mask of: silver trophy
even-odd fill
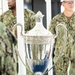
[[[36,20],[36,24],[34,28],[29,31],[25,34],[22,34],[21,32],[22,37],[23,36],[25,44],[25,49],[26,57],[26,61],[31,72],[35,75],[44,75],[48,67],[49,61],[50,63],[51,52],[53,49],[55,39],[58,35],[58,26],[60,26],[64,27],[66,35],[65,34],[65,39],[67,34],[66,30],[67,30],[65,26],[62,24],[58,24],[56,28],[56,35],[53,35],[51,32],[44,28],[43,23],[43,16],[45,15],[41,15],[43,14],[39,11],[40,12],[37,12],[36,16],[35,14]],[[58,57],[59,58],[62,52],[61,51]],[[63,40],[66,42],[66,39]],[[15,25],[19,25],[21,24],[17,24]],[[65,47],[65,43],[64,46],[62,47]],[[53,66],[50,68],[51,69]]]

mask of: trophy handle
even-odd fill
[[[64,38],[64,43],[61,50],[60,51],[59,55],[55,63],[55,65],[61,56],[62,58],[63,49],[65,48],[67,39],[67,29],[65,25],[60,23],[60,25],[59,23],[56,27],[56,34],[55,38],[59,37],[58,36],[58,27],[61,26],[64,28],[65,35]]]
[[[49,70],[47,70],[44,74],[48,73],[57,63],[60,58],[62,57],[63,49],[65,48],[67,39],[67,29],[65,25],[60,23],[60,25],[59,23],[56,27],[56,35],[54,35],[54,39],[58,37],[58,27],[61,26],[64,28],[65,35],[64,38],[64,43],[61,50],[60,51],[60,52],[56,61]]]
[[[12,29],[14,33],[14,29],[18,28],[16,27],[19,26],[21,27],[21,32],[20,32],[23,37],[23,28],[21,23],[16,23],[13,27]]]
[[[28,70],[33,74],[33,73],[27,65],[27,64],[23,62],[23,59],[22,59],[20,54],[18,50],[16,50],[17,57],[18,55],[22,63],[26,68]],[[13,30],[17,28],[17,26],[20,26],[21,28],[21,32],[20,33],[23,38],[25,35],[24,33],[23,35],[23,28],[21,23],[17,23],[13,26],[12,30],[15,31]]]

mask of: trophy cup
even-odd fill
[[[36,24],[34,28],[29,31],[25,34],[23,34],[21,33],[22,37],[23,36],[25,44],[25,49],[26,57],[26,61],[31,72],[35,75],[44,75],[47,69],[50,59],[51,55],[51,51],[52,51],[55,39],[58,35],[58,32],[57,27],[59,26],[63,26],[65,29],[66,31],[66,27],[62,24],[58,24],[56,28],[56,35],[54,35],[49,31],[43,27],[43,23],[42,20],[44,15],[41,15],[43,14],[39,11],[40,12],[37,12],[36,16],[35,14],[36,20]],[[64,46],[65,48],[65,45]]]

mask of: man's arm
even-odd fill
[[[35,13],[32,11],[28,9],[25,9],[24,12],[24,18],[25,24],[24,22],[25,26],[25,31],[28,31],[32,29],[35,25]]]

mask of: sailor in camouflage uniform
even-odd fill
[[[4,23],[11,31],[13,29],[11,28],[15,25],[13,24],[16,24],[16,0],[8,0],[8,6],[10,10],[7,11],[0,16],[0,21]],[[28,9],[24,9],[24,15],[25,27],[25,31],[27,31],[33,28],[35,24],[35,16],[34,18],[35,13],[32,11]]]
[[[17,65],[17,55],[15,54],[14,56],[14,54],[16,51],[16,47],[17,41],[15,37],[13,35],[6,27],[3,23],[0,22],[0,75],[16,75],[17,73],[17,67],[15,66],[18,66],[13,63],[16,63]]]
[[[60,58],[58,62],[55,66],[56,71],[56,75],[67,75],[67,71],[69,64],[69,60],[71,63],[71,67],[70,72],[71,70],[70,75],[75,75],[75,70],[74,72],[75,68],[75,12],[73,11],[74,7],[74,0],[63,0],[62,3],[63,7],[65,8],[63,12],[64,13],[60,13],[54,17],[51,21],[50,25],[49,26],[49,30],[54,34],[56,34],[56,30],[55,29],[58,24],[60,24],[60,23],[65,25],[67,29],[67,40],[65,49],[63,49],[62,57]],[[59,33],[57,38],[55,40],[55,49],[54,54],[55,54],[54,58],[54,62],[56,62],[56,61],[61,49],[62,49],[62,45],[64,44],[64,38],[63,40],[65,33],[64,32],[64,28],[60,26],[58,28],[58,33]]]
[[[14,25],[15,23],[16,25],[16,0],[8,0],[8,4],[9,10],[4,13],[0,16],[0,21],[4,23],[11,32]],[[25,31],[28,31],[34,27],[35,23],[35,16],[34,18],[35,13],[28,9],[24,9],[24,15],[25,27]],[[32,75],[32,73],[28,71],[27,70],[27,75]],[[17,34],[16,33],[16,29],[14,33],[16,36]],[[12,60],[12,59],[11,58],[11,60]],[[15,63],[14,62],[14,64],[15,64]],[[12,66],[13,66],[13,65],[12,64]],[[14,67],[15,67],[15,66],[14,65]],[[10,75],[11,75],[11,74],[10,73]],[[14,74],[13,73],[13,75],[14,75]]]

